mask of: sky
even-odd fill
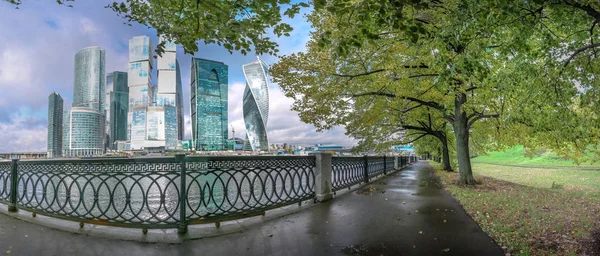
[[[0,30],[2,34],[0,38],[0,152],[45,152],[47,147],[47,129],[48,97],[50,93],[57,92],[64,98],[64,110],[69,109],[72,103],[74,72],[74,56],[80,50],[89,46],[99,46],[106,50],[106,73],[114,71],[127,71],[128,55],[128,40],[134,36],[149,35],[154,45],[158,42],[155,30],[136,24],[129,26],[111,10],[103,8],[113,0],[95,0],[93,1],[74,1],[73,8],[57,5],[55,1],[26,1],[17,9],[4,1],[0,2]],[[200,41],[198,51],[194,55],[184,54],[182,48],[178,46],[177,58],[180,63],[183,87],[186,130],[185,138],[191,138],[190,110],[190,65],[192,56],[224,62],[229,68],[229,123],[234,127],[237,137],[244,138],[245,133],[242,112],[242,98],[245,82],[241,65],[257,60],[253,52],[245,56],[237,52],[231,54],[225,49],[215,44],[206,45]],[[354,146],[356,141],[346,136],[344,128],[339,127],[323,132],[317,132],[314,126],[300,122],[297,112],[291,111],[292,99],[285,97],[277,84],[271,84],[269,89],[270,109],[267,127],[270,143],[289,143],[294,145],[333,144],[345,146]],[[302,14],[292,19],[285,19],[294,29],[290,37],[275,38],[281,54],[285,55],[304,50],[310,35],[311,27]],[[266,55],[261,57],[268,65],[277,62],[277,57]]]

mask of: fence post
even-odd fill
[[[384,175],[387,175],[387,165],[386,161],[387,161],[386,155],[384,155],[383,158],[383,162],[384,164],[383,163],[384,170],[383,168]]]
[[[366,154],[364,157],[364,182],[367,183],[369,182],[368,165],[368,157]]]
[[[183,234],[187,233],[188,224],[186,217],[186,202],[187,197],[186,192],[187,188],[186,183],[186,169],[185,154],[177,154],[175,157],[180,164],[180,195],[179,199],[180,215],[178,226],[178,233]]]
[[[333,196],[332,191],[332,158],[331,154],[327,153],[315,153],[315,182],[315,194],[317,202],[323,202],[332,199]]]
[[[11,178],[10,182],[11,186],[10,193],[10,200],[8,210],[10,212],[16,212],[18,211],[17,207],[17,203],[18,181],[18,163],[19,159],[12,159],[11,168]]]

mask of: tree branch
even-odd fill
[[[592,44],[578,49],[573,52],[564,64],[563,66],[563,70],[560,71],[561,75],[563,71],[573,59],[575,56],[582,52],[591,48],[593,48],[600,47],[600,43],[595,43],[597,44]]]
[[[469,121],[468,125],[468,129],[470,129],[473,124],[477,121],[481,119],[493,118],[497,118],[501,116],[498,114],[481,114],[474,117],[474,118]]]
[[[352,79],[358,77],[365,76],[381,72],[385,71],[385,69],[379,69],[377,70],[371,71],[363,73],[353,75],[345,74],[333,74],[336,76],[340,77],[344,77]]]

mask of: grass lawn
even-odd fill
[[[463,206],[479,225],[509,253],[519,255],[574,255],[590,253],[595,246],[600,253],[600,233],[594,234],[593,230],[600,228],[600,171],[589,171],[564,168],[559,169],[511,167],[479,163],[474,163],[473,170],[476,178],[481,184],[474,187],[465,187],[456,185],[458,173],[449,173],[441,170],[441,164],[431,162],[446,188]],[[556,188],[551,188],[554,180]],[[593,236],[597,242],[593,242]]]
[[[486,155],[477,157],[472,159],[472,163],[490,163],[507,164],[541,166],[577,166],[573,161],[564,159],[551,151],[539,152],[540,154],[532,158],[524,156],[524,150],[523,146],[516,146],[501,152],[490,152]],[[588,163],[582,163],[578,166],[584,167],[598,167],[600,170],[600,161],[592,164]]]

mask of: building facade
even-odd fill
[[[103,113],[90,108],[76,107],[72,107],[70,111],[66,111],[63,117],[64,121],[63,146],[63,155],[72,157],[81,156],[87,156],[102,155],[104,152],[105,128],[105,117]]]
[[[176,58],[176,44],[173,43],[160,38],[160,43],[164,42],[165,46],[164,53],[158,57],[157,64],[157,76],[158,84],[154,90],[155,94],[154,106],[165,107],[164,113],[170,113],[172,107],[176,110],[175,119],[167,118],[165,115],[164,131],[169,133],[174,126],[175,130],[175,137],[173,141],[172,134],[161,134],[161,137],[165,137],[165,147],[171,149],[176,149],[177,141],[183,139],[184,132],[183,109],[183,96],[179,66],[178,60]]]
[[[105,87],[105,50],[96,46],[81,49],[75,56],[75,75],[73,99],[72,106],[90,108],[103,113],[105,106],[105,95],[104,91]]]
[[[54,92],[49,95],[48,102],[48,117],[47,150],[47,158],[62,157],[62,151],[63,117],[63,100],[61,96]]]
[[[268,78],[268,67],[259,57],[257,61],[243,65],[243,70],[246,80],[246,84],[243,96],[243,112],[246,134],[246,142],[245,149],[250,149],[253,151],[268,151],[269,149],[267,130],[267,124],[269,111]]]
[[[152,103],[152,92],[151,88],[152,70],[152,45],[149,36],[137,36],[129,40],[129,65],[127,83],[129,90],[128,122],[128,138],[131,144],[131,149],[141,149],[145,146],[146,134],[146,127],[145,120],[147,108]]]
[[[99,155],[104,153],[106,136],[105,129],[105,95],[104,91],[105,87],[105,51],[99,47],[90,47],[80,50],[75,56],[75,72],[73,102],[71,110],[64,112],[63,119],[63,156],[86,156]]]
[[[192,58],[191,77],[190,91],[191,109],[192,135],[193,147],[198,151],[218,151],[227,150],[228,144],[228,66],[221,62],[197,58]]]
[[[107,75],[107,91],[110,87],[110,92],[108,97],[107,120],[106,130],[107,136],[107,143],[106,147],[109,149],[116,150],[115,141],[127,141],[127,118],[129,110],[128,108],[129,94],[129,90],[127,84],[127,78],[128,74],[125,72],[116,71]]]

